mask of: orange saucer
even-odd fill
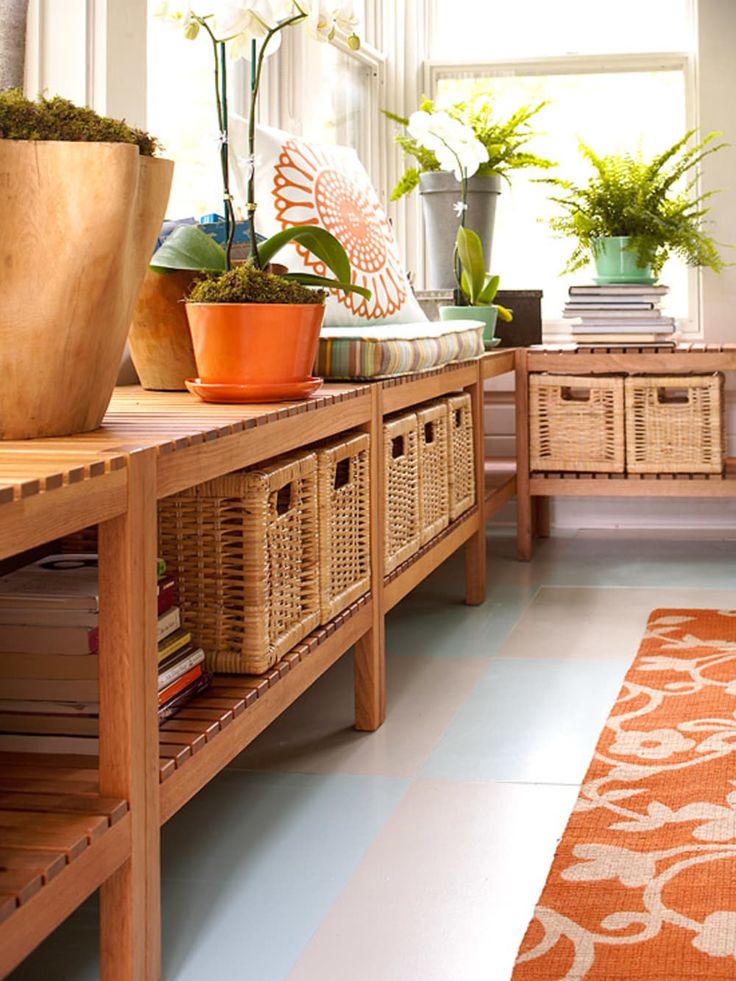
[[[323,382],[321,378],[311,377],[303,381],[283,383],[249,384],[221,383],[206,383],[197,378],[184,380],[187,389],[204,401],[214,403],[265,403],[279,401],[298,401],[311,395],[319,389]]]

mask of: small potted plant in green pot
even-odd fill
[[[493,303],[497,292],[500,280],[499,275],[491,275],[487,272],[480,237],[473,231],[462,226],[457,230],[456,249],[458,268],[460,273],[457,292],[462,304],[440,308],[440,320],[481,320],[484,325],[483,339],[486,350],[496,346],[501,341],[494,336],[498,317],[507,322],[511,322],[513,318],[512,311],[501,305]]]
[[[497,198],[501,191],[502,180],[509,182],[509,172],[527,167],[550,168],[552,162],[527,151],[525,145],[535,135],[529,123],[546,103],[522,106],[506,119],[497,118],[490,95],[483,95],[441,108],[432,100],[424,99],[418,111],[407,118],[383,111],[387,117],[405,128],[406,132],[395,135],[395,140],[413,163],[405,171],[391,194],[391,199],[396,200],[418,187],[422,202],[427,243],[429,289],[444,290],[454,288],[453,255],[457,219],[455,162],[446,144],[454,141],[463,127],[477,140],[477,165],[469,171],[467,224],[479,233],[486,257],[490,260]],[[426,140],[427,132],[435,134],[435,140]]]
[[[563,192],[551,198],[564,212],[549,219],[550,226],[562,236],[574,238],[577,242],[563,272],[573,272],[595,261],[598,284],[633,283],[652,283],[657,279],[665,262],[673,253],[690,265],[707,267],[719,272],[723,265],[716,243],[703,229],[704,218],[709,209],[703,205],[709,194],[696,192],[697,167],[705,157],[723,148],[726,144],[713,142],[718,134],[712,133],[696,144],[687,146],[696,131],[690,130],[683,138],[649,161],[630,153],[599,156],[588,146],[581,144],[581,152],[594,170],[584,186],[562,178],[548,178],[544,180]]]
[[[337,4],[326,14],[321,4],[299,0],[282,0],[276,5],[263,0],[239,0],[226,4],[181,2],[177,0],[163,0],[155,14],[182,31],[188,41],[205,36],[212,45],[226,234],[223,248],[196,226],[186,224],[176,229],[151,259],[152,276],[159,294],[162,290],[161,275],[177,274],[181,279],[179,300],[187,296],[186,310],[200,383],[240,385],[242,401],[255,399],[261,385],[295,387],[295,374],[300,374],[302,387],[309,386],[315,352],[305,370],[286,367],[293,349],[306,349],[301,340],[291,340],[291,320],[299,324],[294,337],[310,337],[308,348],[316,352],[326,289],[354,291],[370,297],[370,292],[351,284],[351,267],[341,244],[325,230],[308,226],[286,230],[260,244],[255,229],[255,184],[257,103],[264,63],[282,31],[303,23],[318,40],[326,40],[339,32],[352,49],[361,43],[353,31],[356,23],[348,4]],[[250,246],[246,270],[233,269],[232,250],[236,216],[230,185],[229,129],[227,98],[227,58],[249,57],[252,66],[248,125],[247,198],[245,202]],[[276,276],[269,267],[277,252],[289,241],[296,241],[317,256],[334,275],[335,279],[302,274]],[[182,364],[186,363],[187,339],[180,336],[184,328],[180,310],[174,309],[177,286],[167,291],[167,336],[165,343],[145,344],[148,326],[136,331],[131,353],[137,366],[137,355],[166,357],[171,335],[177,334],[176,349],[184,352]],[[237,342],[231,328],[221,328],[225,321],[236,321],[249,336]],[[221,356],[226,335],[232,345],[229,360]],[[269,367],[260,354],[261,341],[272,358]],[[209,363],[207,351],[211,343],[220,353]],[[208,274],[205,280],[188,281],[188,277]]]
[[[134,305],[160,228],[169,194],[174,164],[154,156],[158,144],[149,135],[60,98],[29,100],[17,89],[0,93],[0,185],[2,301],[0,308],[0,439],[69,435],[99,427],[115,386]]]

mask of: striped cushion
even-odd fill
[[[322,329],[317,360],[316,374],[327,379],[377,379],[437,368],[452,362],[465,360],[483,355],[483,324],[478,321],[468,320],[437,323],[421,323],[357,329],[327,327]]]

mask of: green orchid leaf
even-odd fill
[[[513,311],[499,304],[495,304],[498,312],[498,317],[502,320],[506,322],[511,322],[513,319]]]
[[[314,226],[299,226],[285,229],[272,236],[257,247],[262,266],[267,265],[278,252],[289,242],[295,242],[301,245],[322,261],[341,282],[349,282],[351,277],[350,262],[340,242],[327,230]]]
[[[465,274],[470,288],[466,295],[471,305],[476,305],[479,301],[479,295],[483,291],[487,276],[481,240],[477,234],[471,230],[461,226],[458,230],[456,241],[456,246],[462,267]]]
[[[306,273],[287,273],[282,278],[296,282],[306,286],[314,286],[344,291],[357,293],[367,299],[371,299],[372,293],[369,289],[348,282]]]
[[[498,275],[488,275],[486,279],[477,301],[479,305],[490,305],[492,304],[498,289],[500,278]]]
[[[164,273],[179,270],[189,270],[207,272],[221,272],[226,270],[226,258],[225,251],[219,244],[196,225],[180,225],[169,235],[151,259],[150,268]]]

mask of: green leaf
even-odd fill
[[[151,259],[150,265],[154,270],[163,272],[179,270],[190,270],[206,272],[221,272],[226,270],[226,259],[225,250],[200,228],[196,225],[183,225],[176,228],[166,239]]]
[[[259,244],[258,251],[261,263],[264,267],[289,242],[297,242],[323,262],[340,282],[349,282],[351,277],[350,262],[342,245],[329,231],[316,226],[298,226],[285,229]]]
[[[469,290],[465,293],[471,305],[476,305],[480,294],[483,290],[487,276],[481,241],[477,233],[461,226],[458,230],[456,241],[456,246],[463,272],[466,274]]]
[[[498,289],[500,278],[497,274],[493,276],[488,275],[476,302],[480,305],[491,305]]]
[[[498,312],[498,317],[502,320],[506,322],[511,322],[513,319],[513,312],[509,309],[499,304],[495,304]]]
[[[306,286],[315,286],[357,293],[369,300],[372,295],[370,290],[352,283],[306,273],[287,273],[282,278],[296,282]]]

